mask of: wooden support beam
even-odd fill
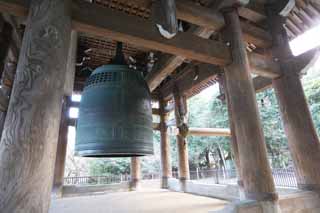
[[[251,1],[244,7],[239,8],[239,16],[240,16],[251,21],[255,23],[260,23],[266,19],[266,18],[264,10],[264,5],[261,3],[253,0],[249,0]]]
[[[278,102],[285,132],[288,139],[288,144],[294,164],[297,176],[298,189],[307,190],[311,190],[318,193],[320,189],[320,142],[312,118],[304,92],[299,73],[301,68],[296,66],[301,62],[302,67],[306,65],[315,54],[311,51],[300,59],[297,64],[287,60],[284,53],[290,51],[289,46],[289,40],[284,32],[283,23],[284,22],[283,18],[274,12],[273,5],[269,5],[267,9],[269,28],[272,34],[274,43],[273,56],[278,57],[284,74],[279,78],[273,80],[273,86]]]
[[[216,128],[196,128],[192,127],[194,128],[189,128],[189,132],[188,135],[197,136],[221,136],[230,137],[231,133],[230,134],[230,129]]]
[[[186,180],[190,179],[189,163],[188,158],[188,146],[186,136],[183,132],[184,130],[186,120],[187,112],[187,106],[186,97],[181,94],[178,89],[179,88],[175,88],[174,92],[175,112],[176,127],[179,128],[179,133],[177,136],[177,147],[178,153],[179,177],[182,187],[181,191],[184,191],[185,183]]]
[[[177,0],[177,15],[179,19],[183,20],[202,27],[216,31],[220,31],[225,24],[223,17],[220,13],[209,8],[203,7],[192,2],[193,1]],[[271,46],[271,38],[268,32],[262,30],[261,28],[255,27],[253,25],[245,24],[245,22],[241,22],[244,32],[244,39],[248,39],[247,42],[251,42],[255,41],[255,45],[265,48]]]
[[[141,180],[141,165],[140,158],[138,157],[131,157],[131,175],[130,186],[130,190],[135,191],[139,189],[139,184]]]
[[[295,68],[294,72],[299,73],[304,72],[302,71],[307,71],[310,67],[314,65],[314,64],[318,59],[320,55],[320,48],[316,48],[308,51],[296,57],[289,59],[287,63],[294,63],[295,65],[294,69]]]
[[[239,151],[239,147],[236,133],[236,129],[234,120],[231,107],[230,96],[229,92],[226,85],[226,80],[225,75],[221,75],[220,85],[224,90],[225,98],[227,106],[228,112],[229,123],[230,131],[230,140],[231,148],[234,158],[236,168],[238,176],[238,181],[240,200],[244,199],[244,193],[242,177],[242,173],[240,160]]]
[[[63,89],[70,35],[71,31],[71,19],[68,6],[69,1],[63,0],[44,0],[40,1],[31,1],[30,12],[27,22],[16,76],[7,113],[5,125],[1,139],[0,154],[0,195],[1,199],[0,206],[1,212],[28,212],[39,213],[48,212],[50,202],[56,152],[63,95]],[[14,4],[15,0],[10,0],[9,2]]]
[[[212,11],[212,9],[200,6],[191,1],[177,0],[176,4],[177,12],[177,18],[202,27],[217,31],[221,30],[225,24],[223,17],[220,13],[216,11]],[[26,17],[28,13],[28,0],[0,0],[0,11],[9,13],[13,15],[18,16]],[[244,33],[244,37],[257,37],[253,40],[259,41],[255,45],[263,47],[271,47],[271,38],[267,32],[263,33],[256,33],[256,31],[260,31],[261,29],[252,26],[245,25],[246,28]],[[105,17],[102,19],[98,19],[98,14],[91,13],[95,16],[89,19],[103,20],[114,20],[118,16],[114,16],[112,19],[108,19],[110,16],[107,15],[109,10],[105,8],[104,11]],[[95,11],[95,6],[85,2],[86,6],[85,10],[91,11]],[[248,14],[248,11],[241,12],[242,8],[240,11],[240,15]],[[82,14],[77,15],[75,11],[71,12],[77,16]],[[250,33],[253,35],[246,35]],[[120,22],[123,24],[126,22]]]
[[[251,67],[250,71],[255,74],[261,76],[268,78],[278,78],[281,74],[280,68],[278,63],[272,60],[270,57],[256,53],[249,53],[249,59]],[[175,70],[178,66],[182,64],[183,60],[177,56],[168,57],[162,61],[162,60],[158,63],[161,68],[156,67],[149,75],[148,73],[146,80],[149,85],[151,90],[156,88],[167,75]],[[191,69],[189,65],[184,70]],[[166,92],[163,96],[167,98]],[[183,73],[187,71],[181,71]],[[193,86],[195,83],[193,81]],[[212,65],[212,69],[214,69]]]
[[[206,63],[223,65],[230,62],[230,56],[228,48],[223,43],[200,38],[190,33],[180,33],[172,39],[169,40],[162,37],[151,21],[144,20],[138,17],[126,15],[125,13],[108,8],[104,8],[84,1],[75,0],[73,4],[72,14],[73,18],[73,29],[80,32],[86,33],[93,36],[102,37],[119,41],[150,49],[156,50],[167,53],[181,56]],[[20,11],[25,11],[25,4],[20,0],[10,1],[12,0],[0,0],[0,12],[9,12],[15,15],[26,15]],[[107,21],[103,22],[100,20],[117,20],[115,21]],[[208,49],[207,46],[214,46],[215,48]],[[193,45],[195,43],[198,45]]]
[[[171,154],[170,139],[168,134],[166,122],[168,118],[165,108],[165,107],[167,103],[161,98],[159,100],[160,124],[160,148],[161,156],[161,172],[162,176],[161,181],[161,187],[164,188],[168,188],[168,179],[173,176],[172,175],[171,158]]]
[[[165,100],[168,100],[172,98],[174,88],[177,87],[182,94],[190,93],[191,90],[197,86],[211,80],[214,80],[216,77],[221,71],[219,67],[211,65],[205,64],[201,64],[197,66],[192,65],[190,64],[185,67],[181,72],[182,74],[175,77],[160,89],[160,91]]]
[[[151,22],[148,22],[135,17],[125,15],[123,13],[106,8],[102,8],[86,2],[75,1],[74,8],[72,12],[73,16],[73,23],[74,29],[96,36],[102,37],[106,37],[136,45],[165,52],[208,63],[217,64],[225,64],[230,60],[227,49],[224,45],[215,42],[217,45],[212,45],[212,41],[206,41],[187,33],[183,33],[172,40],[167,40],[161,37]],[[208,29],[219,30],[225,25],[222,17],[219,13],[214,13],[208,8],[198,6],[190,2],[183,2],[183,4],[177,1],[177,12],[178,18],[191,22],[197,22],[199,26],[210,28]],[[26,3],[22,0],[8,1],[10,0],[0,0],[0,11],[10,12],[15,15],[26,16]],[[268,32],[261,33],[259,29],[252,26],[245,25],[245,32],[249,32],[247,37],[249,42],[270,46],[268,39]],[[119,20],[115,22],[100,22],[100,20],[115,20]],[[217,46],[209,51],[207,51],[207,46]],[[187,44],[197,42],[197,46]],[[262,36],[262,39],[256,39],[257,35]]]
[[[205,128],[189,127],[188,137],[189,136],[201,136],[210,137],[214,136],[225,137],[229,137],[231,136],[230,129],[222,128]],[[178,135],[179,133],[179,129],[177,128],[171,128],[171,134],[174,135]]]
[[[267,89],[272,88],[272,79],[265,78],[265,77],[258,76],[258,77],[253,78],[253,85],[256,92],[257,93],[261,92]]]
[[[68,134],[68,122],[69,110],[68,106],[70,105],[70,101],[71,97],[66,96],[63,100],[61,116],[59,131],[59,135],[57,147],[56,157],[55,161],[54,174],[53,188],[52,192],[55,197],[60,198],[62,197],[62,191],[64,180],[64,175],[66,159],[67,152]]]
[[[251,73],[264,77],[273,79],[278,77],[282,74],[281,73],[280,67],[278,63],[272,60],[273,59],[267,56],[255,53],[250,53],[248,59],[249,57],[249,61],[251,69],[250,68]]]
[[[158,27],[161,27],[161,30],[164,30],[173,36],[177,34],[178,32],[178,22],[176,14],[176,4],[175,0],[161,0],[153,2],[152,6],[153,12],[153,18]]]
[[[116,40],[143,47],[181,56],[206,63],[223,65],[230,61],[230,55],[227,47],[223,43],[200,38],[190,33],[181,33],[169,40],[162,37],[158,32],[156,28],[152,23],[142,19],[124,14],[122,12],[100,7],[83,1],[75,1],[73,12],[73,25],[76,30],[96,36],[101,37],[105,37]],[[101,20],[117,20],[113,21],[101,22]],[[214,49],[207,49],[210,45],[214,46]],[[193,45],[195,42],[197,45]]]
[[[244,42],[243,44],[242,33],[239,17],[236,8],[229,8],[224,13],[224,15],[227,25],[226,33],[224,39],[231,44],[232,50],[233,62],[225,68],[226,89],[228,90],[228,99],[236,134],[238,144],[242,178],[246,198],[259,201],[273,201],[277,200],[277,196],[270,167],[268,163],[266,146],[264,141],[264,137],[252,81],[250,75],[250,67],[248,58]]]
[[[172,98],[173,89],[176,85],[183,94],[187,94],[195,88],[204,83],[215,79],[218,74],[222,72],[220,68],[212,65],[202,64],[195,66],[190,64],[186,66],[182,71],[181,69],[179,76],[175,77],[160,89],[161,92],[166,101]],[[272,85],[271,80],[266,80],[269,78],[275,78],[281,76],[279,65],[268,57],[263,56],[252,52],[249,56],[249,60],[251,65],[251,72],[265,77],[258,78],[254,84],[257,89],[261,91],[267,82],[270,87],[271,83]],[[260,80],[265,79],[262,81]]]
[[[72,95],[74,87],[75,74],[76,70],[76,60],[77,56],[78,38],[78,34],[77,32],[73,30],[71,34],[70,41],[70,45],[68,53],[67,72],[66,74],[64,87],[65,95],[70,96]]]
[[[259,76],[253,78],[253,85],[256,92],[257,93],[265,91],[267,89],[272,88],[272,79]],[[169,126],[174,126],[175,122],[175,120],[171,120],[166,124]],[[173,95],[168,93],[170,92],[164,92],[164,94],[168,94],[166,96],[167,99],[170,99],[172,96]],[[173,105],[171,107],[167,107],[167,112],[170,112],[174,110]],[[169,91],[170,89],[166,90]],[[195,86],[197,85],[192,85]]]
[[[186,59],[185,57],[179,56],[175,56],[168,54],[162,54],[150,73],[146,76],[146,81],[149,87],[150,91],[154,91],[161,83],[164,79],[177,69]],[[214,31],[212,30],[201,27],[200,27],[193,31],[193,34],[206,39],[210,37]]]
[[[224,26],[224,22],[223,18],[220,13],[213,12],[212,9],[201,7],[187,1],[181,5],[177,3],[180,8],[180,10],[185,12],[179,14],[183,17],[180,19],[188,19],[192,23],[197,24],[202,27],[197,30],[194,34],[204,38],[208,38],[214,31],[218,31]],[[179,56],[166,55],[162,56],[153,69],[146,77],[146,80],[151,91],[157,88],[163,80],[179,67],[183,62],[186,58]],[[244,31],[244,39],[246,42],[253,43],[258,46],[265,47],[271,47],[271,38],[267,32],[261,29],[249,24],[243,21],[241,24]],[[198,24],[200,23],[206,23],[206,19],[201,19],[202,16],[206,11],[209,15],[205,17],[211,17],[210,23],[206,24]],[[217,25],[211,26],[212,23],[216,23]],[[190,14],[196,14],[195,16],[191,16]],[[183,14],[189,14],[184,16]]]

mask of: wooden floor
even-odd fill
[[[67,198],[55,200],[52,201],[51,206],[50,213],[206,213],[209,211],[222,209],[227,203],[227,202],[221,200],[204,197],[183,193],[171,192],[164,190],[154,190],[146,190],[138,192],[123,192],[101,195]]]

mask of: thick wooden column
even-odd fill
[[[165,109],[166,103],[161,97],[159,100],[160,121],[160,139],[161,163],[161,171],[162,175],[161,186],[163,188],[168,188],[168,179],[172,177],[171,158],[170,147],[170,143],[169,134],[168,136],[166,121],[167,123],[167,115]]]
[[[188,132],[188,128],[186,119],[187,113],[187,108],[186,97],[180,94],[180,92],[177,87],[176,89],[175,87],[174,91],[175,113],[176,125],[179,130],[179,134],[177,136],[178,162],[179,168],[179,177],[180,181],[184,184],[186,180],[190,179],[189,165],[188,158],[188,147],[186,137]]]
[[[233,153],[234,157],[235,164],[238,176],[239,195],[241,200],[245,198],[244,192],[243,185],[241,170],[240,158],[239,153],[238,143],[236,135],[236,131],[234,121],[232,114],[230,99],[229,93],[227,89],[225,76],[226,75],[222,74],[220,83],[222,84],[224,91],[226,101],[227,105],[229,121],[229,125],[231,134],[230,143],[231,141],[231,149]]]
[[[288,55],[290,58],[290,52],[288,40],[283,24],[285,19],[277,14],[275,14],[271,4],[267,8],[270,32],[273,38],[273,56],[279,60],[283,75],[279,78],[272,81],[280,109],[281,116],[283,121],[285,133],[288,139],[289,149],[295,166],[298,182],[298,188],[320,192],[320,144],[318,136],[312,120],[311,114],[309,110],[308,105],[299,76],[300,70],[296,70],[296,65],[288,60]]]
[[[232,56],[232,63],[226,67],[225,71],[226,83],[229,99],[229,104],[231,111],[233,123],[235,130],[239,153],[239,157],[241,164],[241,171],[244,189],[246,198],[260,201],[277,200],[277,196],[275,192],[275,188],[271,171],[267,158],[266,146],[264,141],[264,137],[261,124],[253,85],[250,73],[250,68],[247,53],[243,41],[243,37],[238,14],[236,8],[231,8],[224,11],[224,15],[226,24],[226,35],[230,35],[226,39],[230,45]]]
[[[320,143],[312,119],[300,80],[298,74],[293,74],[289,75],[285,75],[280,78],[273,81],[273,85],[278,101],[286,135],[288,139],[289,148],[295,167],[298,178],[298,187],[302,189],[320,191]],[[288,69],[290,69],[289,65]]]
[[[65,73],[71,27],[71,22],[69,14],[69,8],[66,4],[70,1],[62,0],[32,0],[30,4],[30,10],[18,64],[16,76],[0,146],[0,208],[2,213],[18,213],[22,212],[43,213],[48,212],[53,179],[54,165],[57,145],[63,93]]]
[[[71,98],[70,96],[65,96],[63,100],[63,101],[60,124],[59,132],[59,136],[56,155],[55,166],[54,171],[53,192],[55,196],[60,197],[62,196],[62,189],[64,180],[64,176],[66,157],[67,152],[68,134],[68,127],[69,109]]]
[[[140,158],[138,157],[132,157],[131,160],[131,174],[130,189],[134,191],[138,189],[139,189],[139,187],[141,179],[141,165]]]

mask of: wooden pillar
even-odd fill
[[[242,30],[241,30],[239,17],[236,8],[231,8],[224,10],[224,14],[226,25],[226,40],[230,45],[232,57],[232,63],[225,68],[226,85],[229,98],[229,104],[232,116],[233,124],[235,128],[235,133],[239,151],[239,157],[241,164],[241,171],[244,189],[246,198],[259,201],[272,201],[277,200],[277,196],[275,192],[275,188],[271,171],[267,158],[267,154],[265,142],[256,101],[255,93],[250,73],[250,68],[247,53],[243,41]]]
[[[57,148],[55,164],[54,172],[53,191],[54,195],[57,197],[62,197],[62,191],[64,180],[64,176],[66,157],[67,152],[68,134],[68,127],[69,109],[71,98],[70,96],[65,96],[63,100],[63,101],[60,124],[59,133],[58,143]]]
[[[298,74],[293,74],[289,75],[284,75],[280,78],[273,81],[273,85],[278,101],[286,135],[288,139],[289,148],[295,167],[298,178],[298,186],[300,189],[320,191],[320,143],[312,119],[300,80]]]
[[[180,91],[176,88],[175,87],[174,91],[175,113],[176,125],[179,130],[179,134],[177,136],[177,143],[179,172],[179,176],[180,182],[182,185],[182,187],[184,187],[186,180],[190,179],[189,165],[188,158],[188,147],[186,137],[188,132],[187,119],[186,121],[187,111],[187,106],[186,97],[180,94]]]
[[[221,83],[224,90],[225,97],[227,105],[229,121],[230,130],[231,134],[230,143],[231,141],[231,149],[233,153],[234,157],[235,164],[238,176],[238,181],[240,200],[245,199],[244,191],[243,186],[242,176],[241,172],[241,167],[239,153],[238,143],[236,135],[236,131],[234,121],[232,114],[230,99],[229,93],[227,89],[226,84],[225,76],[226,75],[222,74],[220,83]]]
[[[170,143],[169,134],[168,136],[166,121],[167,123],[167,115],[165,109],[166,103],[161,97],[159,100],[160,121],[160,139],[161,163],[161,171],[162,175],[161,186],[163,188],[168,188],[168,179],[172,177],[171,159],[170,148]]]
[[[312,120],[311,114],[309,110],[308,105],[299,76],[300,70],[296,70],[295,64],[288,61],[290,54],[289,44],[286,32],[283,26],[285,19],[277,14],[275,14],[272,5],[268,5],[267,10],[268,14],[269,26],[273,40],[273,56],[279,61],[283,75],[279,78],[272,81],[280,109],[281,116],[283,121],[285,133],[288,139],[289,149],[295,166],[298,182],[298,188],[306,190],[312,190],[320,192],[320,144],[318,136]]]
[[[131,174],[130,189],[133,191],[138,190],[139,188],[141,177],[141,165],[140,158],[138,157],[132,157],[131,160]]]
[[[26,28],[20,55],[14,84],[12,92],[0,146],[0,208],[2,213],[17,213],[24,212],[43,213],[48,212],[52,187],[55,158],[57,146],[60,119],[63,95],[64,80],[66,69],[66,65],[71,28],[68,1],[64,0],[31,0],[29,14],[26,24]]]

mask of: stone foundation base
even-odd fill
[[[169,182],[168,184],[169,177],[162,177],[161,182],[161,188],[164,189],[168,189],[169,187]]]
[[[129,186],[131,187],[129,187],[130,191],[138,191],[140,188],[140,180],[136,179],[131,181]]]
[[[246,200],[248,201],[243,201],[232,203],[227,206],[223,209],[218,211],[213,211],[209,213],[281,213],[280,206],[279,208],[278,202],[266,201],[258,201],[260,202],[254,201],[250,201]]]
[[[62,185],[60,186],[54,186],[51,193],[51,198],[54,199],[58,199],[63,197],[63,187]]]

